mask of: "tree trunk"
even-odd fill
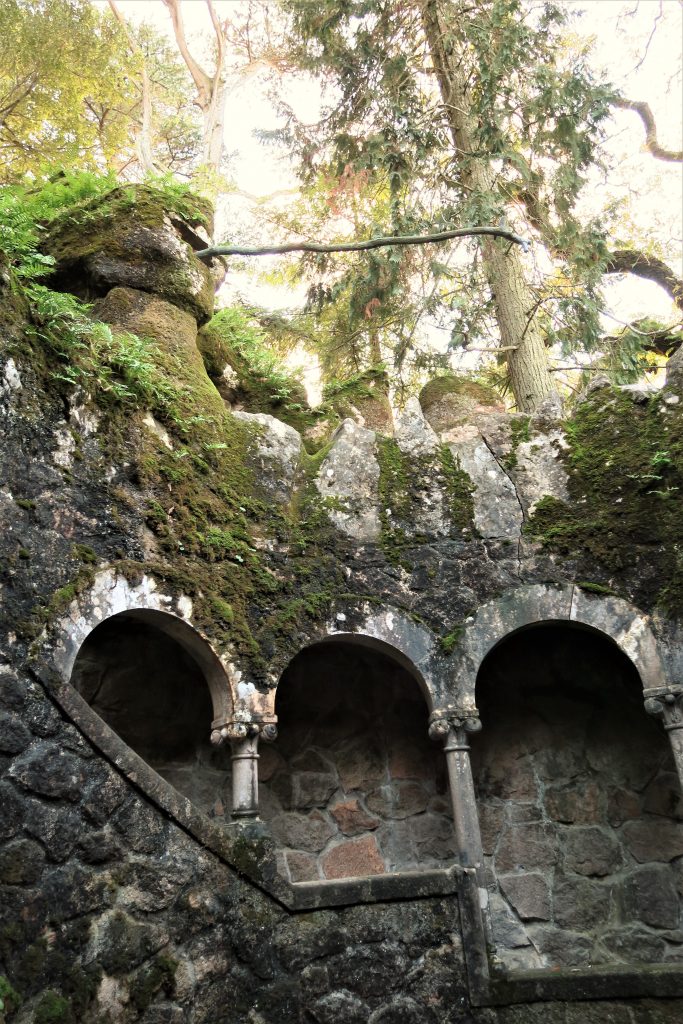
[[[224,143],[224,129],[226,102],[228,89],[226,83],[215,77],[210,100],[207,106],[202,107],[203,123],[202,163],[219,172],[223,155]]]
[[[536,303],[526,280],[520,252],[516,247],[492,238],[485,238],[482,243],[483,263],[492,295],[501,337],[501,348],[509,349],[507,359],[511,385],[518,411],[533,412],[548,395],[555,393],[542,334],[534,317]],[[463,54],[454,53],[453,38],[462,12],[442,0],[421,0],[424,29],[458,163],[462,184],[474,193],[489,194],[494,193],[493,175],[488,159],[477,153],[478,145],[468,92],[468,71]]]

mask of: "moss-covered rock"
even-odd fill
[[[572,561],[575,578],[585,586],[607,587],[648,610],[658,605],[674,617],[683,617],[683,408],[662,394],[637,402],[624,392],[608,387],[593,391],[564,425],[569,446],[565,458],[568,474],[569,502],[547,497],[538,502],[528,524],[527,532],[540,540],[546,548]]]
[[[57,290],[67,291],[88,301],[104,295],[114,286],[126,286],[151,292],[188,311],[202,323],[209,318],[213,309],[214,283],[210,269],[194,256],[192,248],[184,239],[195,225],[208,222],[210,211],[200,200],[183,203],[180,210],[170,211],[168,195],[147,186],[116,187],[103,195],[69,208],[49,223],[41,247],[43,252],[55,259],[55,270],[50,276],[50,285]]]
[[[504,411],[504,403],[495,390],[465,376],[448,373],[435,378],[427,383],[420,392],[419,399],[424,415],[435,431],[441,432],[469,419],[472,414],[482,410]]]
[[[369,369],[342,380],[335,380],[328,383],[323,389],[323,412],[330,413],[340,421],[347,418],[352,419],[360,425],[377,432],[389,435],[393,433],[393,414],[388,395],[389,387],[387,372],[380,367]]]
[[[247,311],[232,306],[219,311],[199,332],[197,343],[209,376],[224,399],[230,404],[251,413],[261,413],[274,416],[303,433],[321,417],[309,407],[305,388],[300,380],[286,368],[270,350],[260,328],[250,320]]]

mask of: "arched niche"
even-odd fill
[[[664,731],[643,709],[643,678],[620,644],[604,632],[573,618],[523,625],[491,646],[477,672],[476,698],[483,729],[472,739],[471,760],[490,890],[491,928],[499,957],[510,967],[560,967],[607,963],[630,963],[683,960],[683,945],[675,939],[681,924],[680,881],[683,871],[683,805],[672,753]]]
[[[429,692],[423,675],[406,654],[382,640],[365,634],[336,633],[303,649],[291,661],[278,683],[275,708],[278,718],[278,737],[275,743],[260,747],[259,809],[280,848],[281,869],[294,882],[384,874],[398,870],[440,867],[452,863],[455,849],[443,753],[428,738]]]
[[[458,694],[458,702],[462,707],[475,706],[475,686],[478,672],[485,657],[500,641],[520,629],[541,623],[568,622],[594,629],[608,637],[626,655],[636,668],[643,689],[657,688],[666,685],[666,673],[649,617],[622,599],[609,595],[594,594],[583,590],[578,585],[534,584],[509,591],[501,597],[482,605],[464,625],[462,640],[453,658],[451,668],[452,687]]]
[[[222,665],[208,643],[186,621],[163,611],[142,608],[123,611],[106,618],[89,632],[75,656],[69,683],[111,730],[166,781],[210,817],[222,817],[230,812],[230,759],[228,750],[210,745],[212,723],[226,712],[227,683]]]

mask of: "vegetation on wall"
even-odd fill
[[[632,597],[627,588],[636,586],[636,604],[647,609],[658,605],[667,613],[683,618],[683,518],[680,511],[683,494],[683,415],[679,403],[668,403],[666,393],[636,404],[630,395],[605,387],[592,393],[565,425],[569,447],[565,457],[569,476],[569,503],[549,496],[539,501],[529,520],[528,532],[548,549],[570,560],[584,589],[612,590]]]

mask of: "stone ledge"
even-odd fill
[[[551,1001],[564,1001],[648,998],[680,998],[683,991],[683,966],[655,965],[602,965],[598,967],[535,970],[511,972],[504,978],[492,978],[487,992],[472,993],[473,1004],[481,1006],[502,1006],[519,1003]]]
[[[325,881],[292,883],[293,899],[292,909],[305,910],[364,903],[426,898],[458,893],[459,868],[454,867],[447,869],[438,869],[419,871],[399,871],[388,874]]]

